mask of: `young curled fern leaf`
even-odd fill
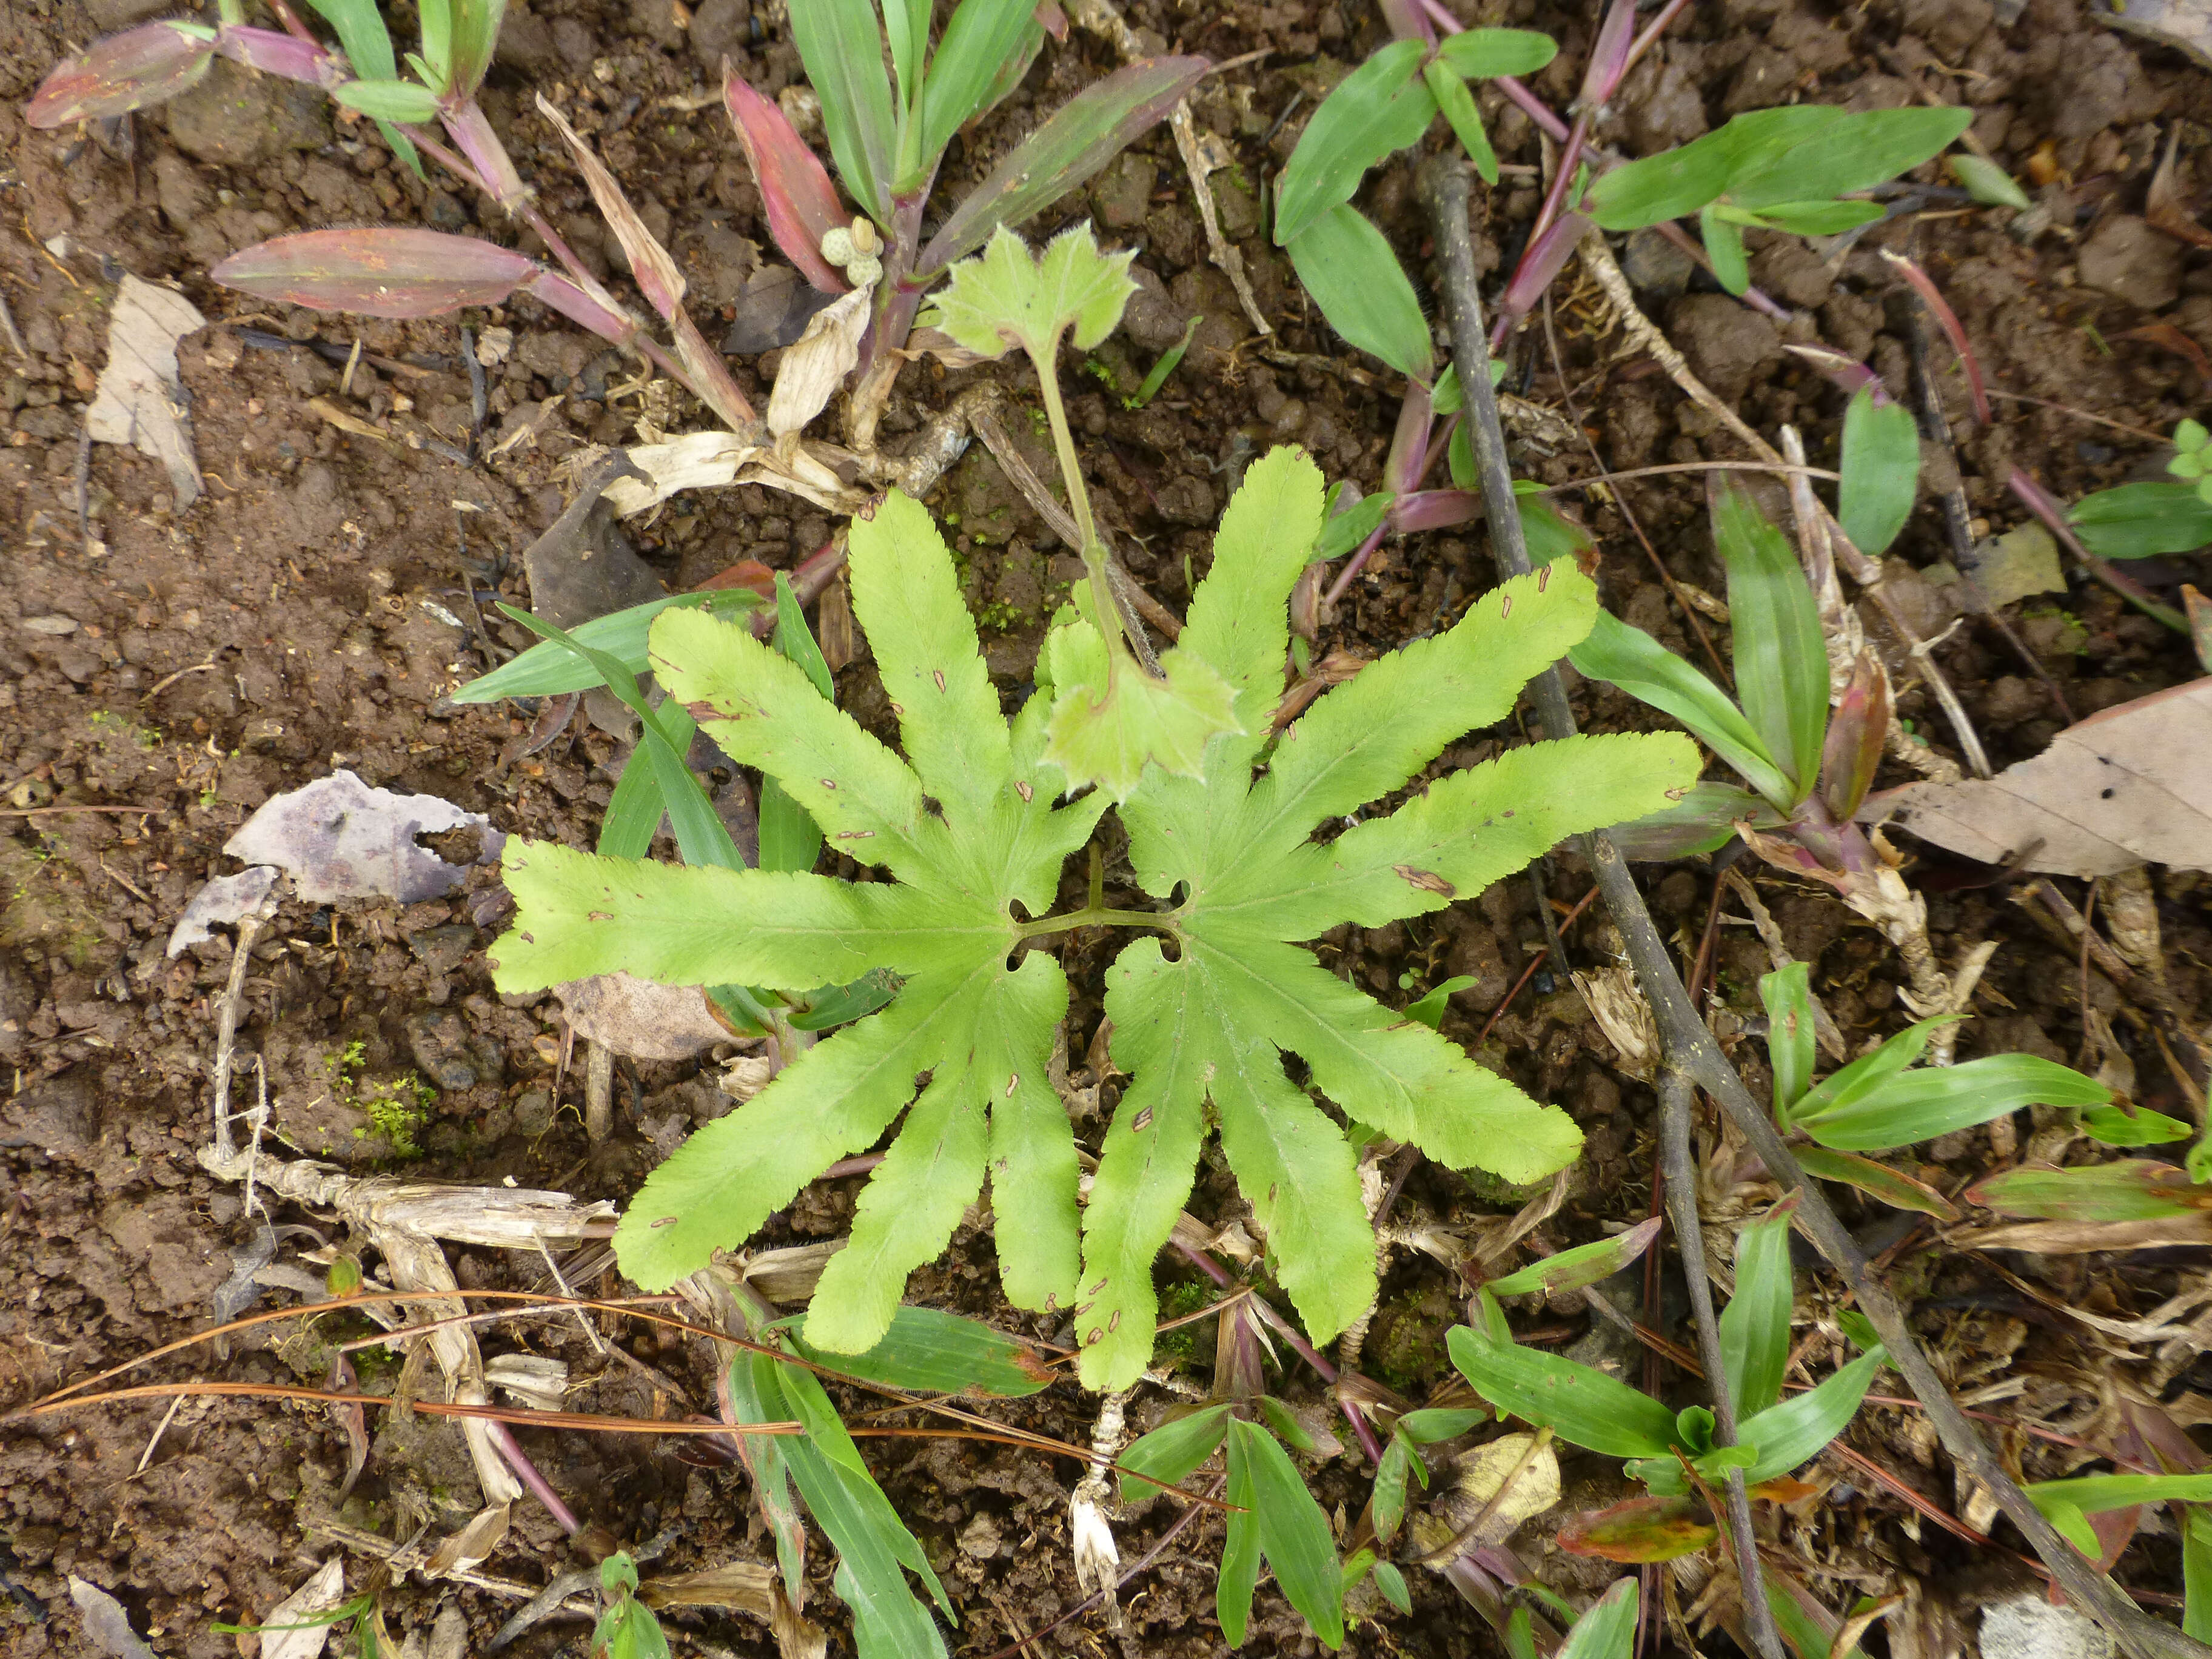
[[[1365,1310],[1376,1291],[1373,1245],[1346,1133],[1284,1070],[1284,1054],[1301,1056],[1318,1091],[1352,1117],[1448,1164],[1531,1181],[1572,1161],[1582,1137],[1564,1111],[1538,1103],[1421,1023],[1381,1006],[1330,974],[1296,945],[1347,921],[1366,927],[1442,908],[1518,870],[1565,836],[1660,808],[1696,780],[1697,752],[1679,735],[1589,737],[1530,744],[1436,781],[1399,809],[1317,842],[1311,833],[1407,785],[1447,744],[1509,714],[1522,684],[1587,634],[1597,612],[1595,586],[1565,562],[1482,595],[1454,629],[1389,655],[1322,698],[1280,737],[1257,778],[1287,647],[1286,599],[1322,520],[1322,476],[1302,453],[1278,450],[1252,466],[1217,536],[1212,572],[1195,594],[1180,644],[1236,688],[1239,732],[1213,738],[1200,779],[1152,769],[1121,809],[1139,882],[1163,899],[1180,891],[1174,958],[1152,939],[1130,945],[1108,971],[1114,1060],[1133,1079],[1108,1131],[1087,1212],[1077,1328],[1083,1382],[1096,1389],[1127,1387],[1150,1361],[1157,1308],[1150,1268],[1191,1185],[1210,1102],[1231,1169],[1264,1231],[1283,1284],[1316,1341],[1330,1340]]]
[[[939,1255],[990,1170],[1008,1296],[1024,1307],[1065,1305],[1073,1295],[1077,1254],[1075,1153],[1071,1130],[1045,1074],[1068,991],[1057,962],[1038,953],[1007,967],[1020,937],[1012,907],[1048,910],[1066,857],[1089,839],[1103,798],[1055,805],[1062,779],[1042,763],[1047,708],[1036,699],[1011,726],[1000,712],[945,544],[923,507],[895,492],[850,535],[853,598],[902,731],[904,760],[819,695],[797,665],[703,612],[665,613],[650,636],[653,669],[731,757],[769,775],[819,823],[832,847],[895,878],[875,884],[598,858],[547,843],[511,844],[506,867],[518,920],[495,949],[501,989],[520,992],[616,968],[668,984],[749,983],[797,990],[885,968],[905,980],[890,1005],[808,1048],[757,1097],[697,1133],[651,1176],[623,1216],[615,1243],[624,1273],[643,1286],[661,1289],[748,1237],[832,1161],[873,1146],[903,1110],[908,1116],[861,1199],[850,1247],[834,1260],[811,1306],[805,1340],[830,1352],[864,1352],[884,1335],[909,1271]]]

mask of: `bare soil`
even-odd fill
[[[417,325],[257,312],[206,267],[236,247],[337,222],[434,225],[512,240],[490,206],[410,178],[367,130],[228,64],[186,99],[100,133],[36,133],[22,102],[64,50],[161,10],[159,0],[0,0],[0,286],[27,350],[0,347],[0,1410],[214,1323],[210,1302],[257,1224],[197,1165],[229,942],[168,959],[167,934],[190,895],[224,872],[225,838],[269,796],[349,767],[372,784],[439,794],[513,832],[588,843],[623,757],[593,727],[519,758],[528,716],[445,699],[524,641],[491,601],[528,602],[518,554],[562,507],[560,468],[587,445],[628,441],[639,416],[699,425],[699,410],[641,401],[630,369],[532,303]],[[2029,240],[1942,201],[1878,229],[1832,269],[1801,241],[1757,248],[1753,276],[1797,313],[1781,328],[1679,273],[1653,276],[1646,307],[1723,395],[1766,430],[1797,422],[1832,459],[1840,396],[1780,349],[1820,337],[1906,383],[1906,340],[1879,246],[1911,249],[1929,265],[2004,393],[1993,426],[1975,431],[1942,349],[1958,467],[1980,534],[2019,520],[2004,479],[2021,465],[2062,497],[2155,471],[2155,446],[2085,416],[2161,433],[2203,406],[2201,361],[2139,329],[2212,349],[2212,265],[2203,253],[2144,228],[2144,191],[2166,137],[2181,135],[2177,183],[2200,206],[2212,92],[2203,70],[2091,21],[2077,0],[1702,0],[1630,80],[1601,136],[1645,153],[1793,96],[1885,106],[1925,88],[1978,110],[1974,134],[2015,174],[2050,179]],[[1381,38],[1365,7],[1139,1],[1131,21],[1179,51],[1266,55],[1210,83],[1195,112],[1237,159],[1212,185],[1274,338],[1259,339],[1208,262],[1189,181],[1164,128],[1054,219],[1138,246],[1144,293],[1092,366],[1068,364],[1079,439],[1152,596],[1171,608],[1209,562],[1209,529],[1245,462],[1271,443],[1304,444],[1332,477],[1373,487],[1397,398],[1305,302],[1261,229],[1259,189],[1295,143],[1331,60],[1353,63]],[[501,999],[482,947],[500,921],[489,872],[453,900],[288,908],[254,951],[240,1047],[265,1057],[276,1130],[289,1146],[362,1170],[558,1188],[619,1201],[693,1121],[722,1108],[698,1065],[622,1066],[615,1139],[593,1152],[579,1118],[580,1077],[556,1085],[560,1022],[550,999]],[[88,1652],[65,1583],[70,1574],[111,1589],[163,1654],[237,1650],[215,1622],[252,1620],[295,1587],[331,1549],[324,1522],[403,1539],[477,1505],[450,1425],[375,1424],[368,1473],[341,1507],[343,1430],[324,1412],[252,1401],[154,1401],[43,1418],[0,1432],[0,1650],[12,1656]],[[704,325],[772,259],[761,200],[711,100],[722,53],[771,94],[799,78],[780,5],[516,0],[485,103],[555,222],[586,257],[622,276],[580,182],[529,106],[533,89],[580,112],[650,223],[678,252]],[[866,1443],[959,1604],[961,1651],[987,1655],[1079,1601],[1066,1526],[1073,1463],[953,1440]],[[1514,347],[1517,389],[1565,419],[1516,470],[1565,484],[1601,471],[1737,456],[1656,365],[1622,353],[1601,295],[1571,269],[1551,317]],[[1564,1245],[1642,1217],[1651,1188],[1651,1110],[1564,976],[1543,973],[1496,1021],[1480,1052],[1568,1109],[1590,1137],[1572,1195],[1545,1237]],[[685,1461],[674,1440],[526,1436],[547,1475],[586,1518],[625,1542],[673,1531],[666,1568],[770,1558],[741,1474]],[[1921,862],[1941,951],[2002,939],[1961,1053],[2028,1050],[2070,1060],[2117,993],[2023,918],[2006,887],[1939,858]],[[180,354],[206,495],[181,514],[154,462],[79,445],[125,271],[174,282],[214,325]],[[1344,933],[1324,959],[1393,1001],[1456,973],[1446,1033],[1472,1043],[1544,942],[1537,889],[1525,878],[1428,921]],[[2055,1418],[2094,1401],[2093,1371],[2111,1362],[1923,1231],[1896,1269],[1926,1296],[1921,1325],[1964,1387],[2024,1376]],[[1026,678],[1066,554],[978,446],[930,504],[956,529],[994,665],[1012,693]],[[2081,715],[2176,683],[2197,672],[2175,638],[2093,586],[2012,607],[2014,624]],[[1479,529],[1391,546],[1349,594],[1318,643],[1370,654],[1434,629],[1495,574]],[[787,568],[834,527],[793,498],[746,489],[685,497],[633,538],[672,589],[744,559]],[[2001,1551],[1966,1549],[1877,1490],[1833,1501],[1809,1523],[1852,1569],[1966,1605],[2019,1577]],[[1879,939],[1830,898],[1759,877],[1795,952],[1854,1043],[1899,1028],[1901,969]],[[1201,1524],[1124,1593],[1128,1623],[1075,1621],[1049,1645],[1181,1656],[1221,1649],[1211,1608],[1218,1526]],[[703,1352],[625,1323],[611,1337],[689,1397],[658,1394],[635,1369],[598,1358],[573,1327],[491,1328],[486,1343],[567,1358],[583,1384],[574,1409],[636,1417],[712,1409]],[[1986,621],[1969,617],[1936,655],[2001,765],[2039,750],[2059,720],[2033,675]],[[1450,1287],[1425,1259],[1395,1258],[1368,1342],[1369,1369],[1417,1396],[1444,1378],[1442,1332],[1456,1316]],[[943,202],[1073,91],[1115,67],[1078,29],[946,166]],[[139,1373],[323,1385],[337,1325],[279,1324]],[[2130,1318],[2203,1270],[2203,1251],[2027,1263],[2050,1290]],[[1411,1618],[1368,1602],[1347,1646],[1360,1653],[1488,1653],[1494,1638],[1442,1580],[1418,1576]],[[1613,497],[1559,497],[1598,536],[1611,604],[1695,653]],[[1665,563],[1682,582],[1722,590],[1694,475],[1620,487]],[[1525,118],[1485,96],[1509,177],[1484,205],[1492,282],[1537,207],[1538,139]],[[2204,887],[2160,876],[2171,990],[2201,1024],[2212,1000]],[[1546,27],[1564,51],[1535,88],[1559,108],[1571,99],[1591,8],[1452,2],[1471,21]],[[988,1315],[1049,1340],[997,1300],[988,1234],[918,1276],[914,1298]],[[1948,1507],[1958,1494],[1907,1413],[1869,1408],[1851,1439]],[[474,1590],[394,1584],[384,1598],[393,1634],[426,1633],[442,1598],[457,1599],[478,1643],[513,1609]],[[1899,585],[1930,637],[1955,608],[1915,574],[1949,555],[1932,502],[1896,550]],[[1706,929],[1714,877],[1700,862],[1646,876],[1686,963]],[[1403,1212],[1450,1220],[1514,1208],[1518,1199],[1426,1166],[1407,1185]],[[492,374],[485,465],[450,457],[471,441],[471,396],[458,325],[514,331]],[[488,1570],[535,1583],[574,1565],[566,1540],[534,1505]],[[1724,926],[1714,955],[1715,994],[1741,1012],[1768,963],[1748,929]],[[836,1236],[857,1182],[818,1182],[771,1230],[768,1243]],[[1095,1407],[1070,1384],[1001,1411],[1009,1421],[1086,1441]],[[1402,160],[1370,181],[1362,203],[1426,270]],[[1183,369],[1140,411],[1100,381],[1127,390],[1194,313],[1206,317]],[[943,406],[964,377],[909,367],[885,429],[898,434]],[[693,1648],[773,1650],[756,1623],[709,1613],[673,1615]],[[1069,956],[1079,1055],[1097,1019],[1103,947]],[[1948,1189],[2003,1161],[1985,1133],[1933,1150]],[[2120,1567],[2130,1584],[2179,1588],[2172,1538],[2144,1540]],[[537,1264],[457,1251],[464,1285],[535,1285]],[[378,1115],[369,1095],[415,1073],[437,1085],[414,1124]],[[1316,1648],[1264,1588],[1252,1651]],[[2183,1117],[2190,1110],[2154,1049],[2138,1054],[2138,1099]],[[1316,1477],[1327,1505],[1356,1516],[1367,1489],[1341,1460]],[[1607,690],[1577,692],[1600,726],[1650,723]],[[841,700],[882,713],[866,654],[840,677]],[[513,1651],[580,1650],[573,1621],[543,1625]],[[1564,903],[1589,886],[1570,856],[1549,861],[1545,890]],[[1577,966],[1605,959],[1594,911],[1567,934]],[[1601,1459],[1571,1465],[1585,1508],[1614,1477]],[[1233,1214],[1233,1189],[1205,1171],[1193,1207]],[[1448,757],[1461,764],[1521,738],[1512,722]],[[1949,734],[1923,692],[1901,711],[1940,744]],[[2203,560],[2169,560],[2147,574],[2211,587]],[[1122,1528],[1125,1559],[1146,1548],[1163,1510]],[[312,398],[392,434],[349,434],[310,407]],[[765,387],[772,363],[733,360],[742,385]]]

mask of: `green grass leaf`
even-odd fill
[[[1787,1199],[1740,1231],[1736,1243],[1735,1289],[1718,1322],[1724,1376],[1739,1418],[1748,1419],[1778,1402],[1790,1350],[1790,1316],[1794,1298],[1789,1242],[1795,1203]]]
[[[1978,204],[2025,210],[2032,207],[2031,200],[2023,189],[2000,165],[1979,156],[1963,152],[1948,157],[1946,165]]]
[[[903,188],[934,172],[939,157],[960,128],[982,108],[1003,64],[1015,55],[1033,21],[1034,0],[961,0],[947,23],[923,82],[921,147],[919,177],[899,181]]]
[[[1548,65],[1557,54],[1559,46],[1550,35],[1536,31],[1504,28],[1472,28],[1445,36],[1437,46],[1437,58],[1458,75],[1468,80],[1531,75]]]
[[[1879,556],[1892,544],[1911,515],[1917,495],[1920,458],[1918,428],[1910,410],[1893,402],[1876,403],[1872,387],[1863,387],[1853,395],[1846,409],[1841,448],[1838,520],[1848,538],[1869,556]]]
[[[2195,551],[2212,542],[2212,505],[2201,497],[2194,483],[2149,482],[2123,485],[2083,496],[2067,511],[2068,521],[2087,550],[2102,557],[2124,560]]]
[[[1638,1622],[1639,1585],[1632,1575],[1616,1581],[1594,1606],[1578,1618],[1559,1650],[1555,1659],[1630,1659]]]
[[[2039,1056],[2006,1053],[1948,1067],[1932,1067],[1895,1074],[1852,1100],[1808,1114],[1801,1106],[1793,1121],[1821,1145],[1844,1151],[1880,1150],[1921,1142],[2037,1104],[2084,1108],[2108,1105],[2112,1091],[2092,1079]]]
[[[1661,1218],[1652,1217],[1619,1235],[1559,1252],[1491,1283],[1486,1287],[1493,1297],[1528,1294],[1540,1291],[1571,1291],[1599,1283],[1636,1261],[1648,1249],[1660,1230]],[[1419,1412],[1401,1421],[1400,1428],[1411,1433],[1407,1425]]]
[[[1553,1430],[1561,1438],[1593,1451],[1621,1457],[1668,1458],[1677,1440],[1676,1415],[1663,1405],[1603,1372],[1540,1350],[1488,1340],[1466,1327],[1453,1327],[1446,1340],[1452,1361],[1475,1391],[1500,1412]]]
[[[1817,781],[1827,720],[1828,668],[1817,610],[1809,584],[1789,543],[1741,489],[1724,481],[1717,489],[1711,511],[1716,547],[1726,568],[1735,647],[1735,671],[1743,711],[1768,753],[1780,760],[1796,783],[1790,805],[1808,794]]]
[[[1224,1549],[1217,1580],[1216,1613],[1224,1638],[1231,1648],[1241,1647],[1245,1635],[1261,1558],[1261,1521],[1249,1445],[1243,1437],[1231,1437],[1228,1442],[1226,1502],[1233,1507],[1226,1520]]]
[[[733,589],[667,596],[592,619],[568,631],[575,642],[611,655],[631,675],[649,672],[647,641],[651,624],[663,611],[674,608],[698,609],[724,618],[740,617],[762,605],[761,597],[747,590]],[[453,702],[480,704],[507,697],[540,696],[586,690],[606,683],[587,660],[556,641],[547,640],[528,648],[507,663],[455,690]]]
[[[2064,1169],[2030,1165],[2005,1171],[1970,1188],[1966,1198],[2001,1214],[2019,1218],[2112,1222],[2172,1218],[2212,1207],[2212,1188],[2193,1184],[2182,1169],[2156,1161],[2135,1159],[2094,1166]]]
[[[1419,72],[1426,47],[1418,40],[1393,40],[1367,58],[1329,93],[1308,122],[1284,172],[1278,193],[1274,234],[1278,246],[1288,246],[1323,215],[1348,201],[1365,172],[1390,155],[1419,141],[1437,112],[1437,106]]]
[[[1785,811],[1793,802],[1794,789],[1763,738],[1734,702],[1703,673],[1642,631],[1600,611],[1587,638],[1570,649],[1567,658],[1584,677],[1607,681],[1678,720],[1735,770],[1769,804]]]
[[[2092,1107],[2081,1115],[2083,1129],[2091,1138],[2108,1146],[2128,1146],[2165,1144],[2188,1138],[2195,1133],[2194,1126],[2142,1107],[2130,1112],[2118,1105]]]
[[[1747,289],[1749,283],[1747,256],[1741,227],[1716,207],[1709,204],[1699,211],[1699,233],[1716,280],[1726,292],[1741,297]]]
[[[945,1659],[945,1646],[933,1619],[907,1583],[906,1571],[915,1573],[949,1613],[949,1603],[921,1547],[858,1456],[817,1380],[799,1366],[777,1364],[762,1372],[775,1395],[763,1401],[780,1418],[798,1419],[808,1427],[805,1436],[785,1439],[781,1449],[803,1500],[839,1554],[833,1586],[853,1613],[856,1646],[864,1653],[895,1659]]]
[[[1352,207],[1340,204],[1319,210],[1286,246],[1301,283],[1335,331],[1349,343],[1413,378],[1426,382],[1434,373],[1434,347],[1420,301],[1391,246],[1374,224]]]
[[[1753,1486],[1801,1467],[1838,1436],[1850,1422],[1887,1356],[1878,1345],[1844,1365],[1813,1389],[1743,1419],[1739,1425],[1739,1443],[1756,1449],[1756,1459],[1745,1472],[1746,1484]]]
[[[1437,106],[1441,109],[1477,171],[1486,182],[1494,185],[1499,177],[1498,159],[1464,80],[1439,58],[1425,63],[1422,68],[1423,78]]]
[[[811,1349],[799,1338],[790,1339],[801,1355],[840,1373],[911,1392],[1007,1398],[1026,1397],[1048,1386],[1057,1375],[1031,1346],[976,1321],[933,1309],[902,1305],[896,1312],[883,1339],[863,1354],[847,1355]]]
[[[1762,147],[1739,160],[1726,185],[1729,199],[1740,207],[1756,210],[1770,204],[1826,201],[1888,182],[1931,158],[1959,137],[1972,120],[1972,111],[1964,108],[1915,106],[1846,113],[1833,110],[1833,120],[1795,139]]]
[[[1261,1550],[1286,1598],[1329,1649],[1340,1647],[1344,1635],[1342,1577],[1328,1519],[1308,1489],[1286,1451],[1264,1428],[1232,1418],[1228,1425],[1231,1441],[1246,1463],[1257,1514]]]
[[[896,130],[890,80],[884,64],[884,40],[872,0],[806,0],[790,12],[790,29],[811,85],[819,99],[832,154],[848,191],[878,224],[889,224]]]
[[[1218,1403],[1176,1419],[1134,1441],[1120,1456],[1120,1487],[1124,1501],[1139,1502],[1157,1493],[1160,1487],[1178,1486],[1219,1448],[1227,1431],[1229,1406]]]
[[[1777,1122],[1787,1123],[1790,1109],[1810,1089],[1817,1055],[1817,1039],[1809,989],[1809,964],[1795,960],[1759,979],[1758,989],[1769,1018],[1767,1048],[1773,1083],[1773,1100]]]
[[[1792,1149],[1802,1168],[1815,1176],[1850,1185],[1894,1207],[1917,1212],[1949,1222],[1958,1219],[1958,1208],[1931,1186],[1899,1170],[1856,1154],[1838,1152],[1816,1146],[1800,1144]]]

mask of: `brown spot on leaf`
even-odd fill
[[[1017,780],[1014,786],[1022,800],[1026,804],[1033,801],[1034,791],[1032,786],[1025,781]]]
[[[1148,1107],[1139,1110],[1132,1124],[1132,1133],[1142,1133],[1149,1127],[1153,1119],[1153,1109]]]
[[[933,678],[937,687],[940,693],[944,692],[946,688],[946,678],[941,670],[933,670]]]
[[[1117,1330],[1122,1316],[1122,1310],[1116,1309],[1109,1317],[1106,1328],[1109,1332]]]
[[[679,1218],[673,1216],[667,1216],[659,1218],[650,1224],[651,1228],[655,1230],[676,1224]]]
[[[1537,591],[1540,593],[1547,590],[1551,573],[1551,567],[1547,565],[1537,571]]]
[[[586,911],[586,919],[592,921],[616,919],[613,913],[595,910]]]
[[[1507,594],[1502,597],[1501,605],[1501,621],[1509,617],[1512,606],[1512,595]]]
[[[835,838],[839,839],[858,839],[872,838],[877,832],[863,830],[837,832]]]
[[[1004,1092],[1004,1097],[1011,1098],[1018,1089],[1020,1079],[1018,1073],[1011,1074]]]
[[[1405,864],[1394,865],[1395,873],[1414,888],[1448,898],[1455,897],[1456,890],[1453,884],[1436,872]]]
[[[834,780],[827,778],[818,780],[821,788],[834,792],[837,787]]]

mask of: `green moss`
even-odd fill
[[[366,1062],[366,1043],[356,1039],[326,1063],[333,1080],[333,1091],[341,1103],[362,1113],[368,1121],[353,1131],[357,1140],[375,1137],[385,1139],[396,1160],[421,1157],[423,1149],[417,1138],[437,1097],[435,1089],[411,1069],[388,1081],[365,1083],[357,1076]]]

